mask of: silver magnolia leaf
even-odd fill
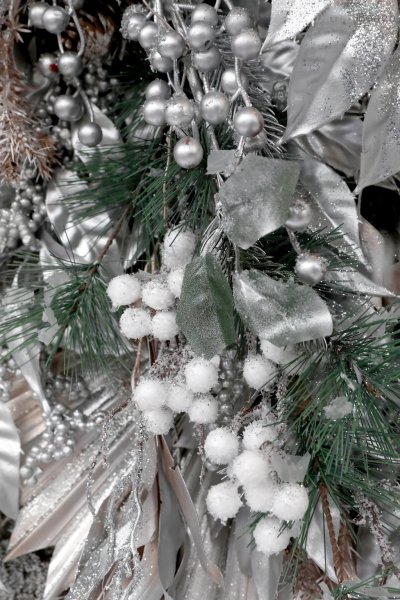
[[[293,38],[302,31],[328,6],[332,4],[332,0],[307,0],[307,3],[302,0],[272,0],[271,20],[266,39],[263,45],[263,49],[282,41]]]
[[[300,163],[293,161],[287,161],[257,156],[249,154],[243,160],[226,182],[221,186],[218,198],[222,211],[222,223],[224,231],[232,242],[245,249],[253,245],[257,240],[282,226],[288,218],[289,212],[289,205],[294,193],[300,170]]]
[[[284,140],[309,133],[336,118],[340,118],[362,95],[369,91],[376,81],[390,56],[396,42],[398,27],[398,8],[396,0],[346,0],[329,7],[317,19],[315,25],[308,30],[303,39],[290,81],[288,96],[288,123],[284,136]]]
[[[19,508],[19,470],[21,447],[18,433],[8,407],[5,403],[0,401],[0,510],[9,518],[16,519]]]
[[[358,183],[357,191],[386,179],[400,171],[400,72],[399,68],[400,54],[400,48],[397,48],[386,68],[384,73],[371,95],[364,121],[362,145],[360,176]]]
[[[307,341],[332,335],[333,325],[331,315],[325,303],[311,287],[296,284],[292,282],[283,283],[277,281],[258,271],[252,270],[236,275],[234,282],[234,297],[236,309],[250,329],[260,337],[266,339],[276,345],[281,346]]]
[[[380,297],[385,296],[394,297],[397,295],[385,288],[385,287],[373,282],[373,281],[358,271],[347,268],[342,268],[341,270],[335,271],[328,271],[325,275],[324,280],[337,285],[341,288],[357,294],[360,294],[375,297]]]
[[[289,40],[274,45],[272,48],[268,48],[261,54],[260,59],[263,66],[262,72],[257,79],[257,83],[262,89],[271,93],[274,85],[277,81],[288,80],[292,72],[295,61],[297,57],[300,46],[293,41]]]

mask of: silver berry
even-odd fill
[[[261,132],[264,126],[264,122],[263,118],[261,114],[256,108],[252,107],[243,107],[238,110],[235,114],[233,120],[234,127],[237,132],[242,136],[247,137],[251,137],[255,136]]]
[[[66,77],[77,77],[81,73],[83,66],[81,57],[77,53],[68,51],[61,54],[58,60],[58,69],[61,74]]]
[[[218,15],[215,9],[209,5],[204,3],[201,3],[196,6],[191,15],[191,21],[192,23],[200,21],[206,22],[212,26],[216,26],[218,23]]]
[[[168,31],[160,37],[157,48],[161,56],[175,60],[181,57],[185,48],[185,41],[183,37],[178,33],[174,31]]]
[[[40,56],[38,62],[38,67],[40,71],[43,76],[49,79],[55,79],[58,75],[58,70],[57,59],[53,54],[45,53]]]
[[[103,137],[103,132],[101,128],[98,124],[93,122],[89,122],[80,126],[78,130],[78,137],[80,142],[85,146],[90,147],[94,147],[98,145],[102,141]]]
[[[157,127],[163,126],[166,122],[165,117],[165,112],[167,101],[163,98],[159,97],[155,97],[145,101],[143,108],[143,117],[145,122],[150,125]]]
[[[200,105],[200,113],[204,120],[213,125],[216,125],[224,122],[228,116],[230,104],[228,98],[220,92],[216,91],[210,91],[205,94],[202,99]]]
[[[299,256],[298,256],[295,267],[295,273],[302,282],[312,285],[314,285],[323,280],[327,270],[327,260],[317,254],[305,253]]]
[[[242,31],[251,28],[253,23],[252,18],[247,9],[242,7],[233,7],[227,15],[224,22],[227,33],[232,36],[236,35]]]
[[[65,29],[69,21],[69,16],[66,10],[58,6],[50,6],[45,10],[43,14],[42,19],[43,28],[46,29],[49,33],[58,34],[62,33]]]
[[[80,120],[83,114],[83,107],[82,103],[79,98],[71,96],[66,95],[62,95],[57,97],[54,103],[54,112],[58,118],[63,120],[68,121],[74,122]]]
[[[311,221],[312,216],[312,212],[311,208],[309,204],[303,200],[299,198],[293,202],[289,209],[289,217],[285,223],[285,226],[289,229],[293,231],[304,231],[309,225]]]
[[[167,73],[173,70],[173,62],[170,58],[162,56],[157,50],[153,50],[150,57],[150,64],[153,69],[162,73]]]
[[[124,37],[131,41],[138,41],[140,33],[142,28],[146,22],[146,18],[144,12],[131,12],[125,20],[123,16],[121,31]]]
[[[35,2],[29,5],[29,19],[32,26],[39,28],[43,28],[43,15],[49,6],[49,5],[42,2]]]
[[[234,56],[242,60],[250,60],[258,57],[261,49],[261,41],[257,32],[253,29],[247,29],[234,36],[231,40],[231,48]]]
[[[145,96],[147,100],[154,98],[160,98],[169,99],[171,94],[170,88],[167,82],[159,79],[156,79],[150,83],[149,83],[145,90]]]
[[[165,110],[165,119],[168,124],[172,126],[183,128],[187,127],[192,122],[195,113],[193,103],[184,95],[180,94],[175,96],[169,100]]]
[[[192,61],[194,66],[200,71],[205,73],[210,72],[216,69],[220,66],[222,60],[221,55],[219,51],[215,46],[211,46],[209,49],[203,52],[199,52],[192,55]]]
[[[190,137],[184,137],[178,141],[174,148],[173,155],[174,153],[174,158],[178,165],[186,169],[192,169],[199,165],[203,157],[203,149],[199,141]]]
[[[159,32],[158,26],[154,22],[150,21],[145,23],[140,30],[138,38],[139,43],[143,49],[148,50],[152,48],[156,45]]]
[[[208,23],[203,21],[196,21],[190,25],[187,34],[187,40],[191,48],[196,51],[204,51],[210,48],[214,41],[216,36],[216,32],[214,28]]]
[[[224,92],[231,95],[235,94],[239,87],[237,81],[236,73],[234,68],[230,68],[225,70],[222,74],[221,79],[221,86]],[[241,85],[245,90],[248,86],[248,78],[242,70],[240,73],[240,81]]]

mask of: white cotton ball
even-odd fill
[[[291,532],[288,528],[281,530],[282,522],[273,517],[263,517],[257,524],[253,533],[257,549],[258,550],[268,556],[280,553],[282,551],[287,547],[290,541]]]
[[[176,313],[173,311],[162,311],[164,312],[159,312],[153,317],[152,322],[152,333],[154,337],[161,341],[167,341],[172,339],[179,333],[179,329],[176,322]]]
[[[155,279],[157,280],[151,280],[144,285],[142,291],[142,300],[146,305],[155,310],[164,310],[170,308],[174,304],[175,300],[171,292],[163,281]]]
[[[134,391],[133,398],[139,408],[143,411],[150,411],[157,410],[166,404],[167,396],[167,387],[165,383],[159,380],[153,379],[141,379]]]
[[[171,292],[175,298],[179,298],[181,295],[183,281],[184,273],[184,268],[180,267],[171,271],[168,275],[167,282],[168,280],[168,286]]]
[[[204,394],[206,395],[196,397],[191,406],[189,407],[188,412],[189,417],[192,422],[198,424],[208,424],[213,423],[216,421],[218,414],[218,402],[209,394]]]
[[[152,410],[144,413],[144,419],[146,426],[147,430],[154,435],[158,435],[167,434],[173,425],[173,412],[167,408],[163,408],[156,410]]]
[[[303,517],[308,507],[309,501],[308,494],[306,488],[302,485],[294,483],[284,483],[278,487],[272,508],[272,512],[279,518],[286,521],[290,521],[300,519]]]
[[[255,389],[259,389],[266,384],[271,382],[276,373],[276,368],[272,362],[260,355],[251,355],[246,358],[244,362],[243,375],[245,380],[249,386]]]
[[[244,490],[246,499],[246,502],[252,511],[257,512],[267,512],[271,511],[276,491],[276,487],[273,481],[271,480],[266,483],[261,483],[250,486],[245,486]]]
[[[268,422],[270,420],[266,419],[262,421],[255,421],[249,424],[243,431],[243,445],[246,450],[257,450],[266,442],[273,442],[278,436],[278,432],[272,421]]]
[[[141,296],[141,283],[134,275],[124,274],[113,278],[109,283],[107,289],[107,293],[112,303],[113,307],[117,308],[120,306],[132,304],[132,303],[137,301]]]
[[[231,466],[230,473],[244,486],[249,486],[256,485],[263,482],[266,483],[269,479],[269,471],[267,463],[261,452],[246,450],[235,458]]]
[[[235,517],[239,510],[242,504],[237,488],[237,487],[230,482],[223,482],[210,488],[207,496],[206,503],[208,511],[214,519],[220,519],[224,524],[229,519]]]
[[[194,393],[205,393],[212,389],[218,382],[218,370],[212,362],[202,358],[194,358],[186,365],[185,370],[186,384]]]
[[[169,408],[174,411],[178,413],[187,411],[193,402],[193,393],[189,389],[184,386],[176,384],[172,384],[168,386],[166,403]]]
[[[119,322],[121,331],[123,335],[131,339],[138,339],[148,335],[151,333],[151,320],[150,316],[146,310],[142,309],[128,308],[122,314]]]
[[[222,465],[230,463],[238,454],[239,450],[239,442],[237,436],[232,432],[225,428],[218,428],[211,431],[207,436],[204,446],[205,455],[211,462],[218,465]]]
[[[165,235],[162,253],[163,261],[164,265],[170,269],[174,269],[178,267],[184,266],[190,262],[194,252],[196,244],[196,237],[191,231],[185,230],[180,230],[176,228],[170,231]]]

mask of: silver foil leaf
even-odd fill
[[[331,544],[326,541],[330,539],[320,499],[314,512],[308,529],[305,549],[308,555],[332,581],[337,582],[337,577],[335,571]],[[340,525],[340,514],[338,509],[330,497],[329,499],[329,505],[336,537],[338,537]]]
[[[375,297],[396,297],[396,294],[390,291],[383,286],[375,283],[370,279],[361,273],[351,269],[343,268],[339,271],[328,271],[325,276],[324,280],[338,285],[339,287],[354,293]]]
[[[234,280],[234,299],[236,308],[243,320],[254,333],[278,346],[282,346],[316,339],[331,335],[333,330],[332,318],[326,304],[312,288],[291,282],[283,283],[275,280],[266,275],[254,270],[237,274]]]
[[[290,81],[288,95],[288,123],[284,136],[284,140],[309,133],[336,118],[340,118],[362,95],[369,91],[376,81],[390,56],[396,42],[398,27],[398,9],[396,0],[347,0],[327,8],[317,19],[315,25],[308,30],[303,39]],[[301,7],[304,11],[304,2]]]
[[[210,175],[221,173],[226,176],[230,176],[234,172],[236,163],[236,150],[211,150],[207,160],[207,174]]]
[[[300,171],[300,164],[295,161],[287,161],[257,156],[249,154],[243,160],[232,175],[221,187],[217,197],[222,209],[222,223],[224,231],[232,242],[245,249],[253,245],[257,240],[281,227],[289,216],[289,205],[294,193]]]
[[[276,597],[283,568],[283,554],[281,553],[276,555],[268,556],[254,549],[251,554],[252,573],[259,600],[272,600]]]
[[[1,442],[0,447],[0,510],[9,518],[16,519],[19,508],[19,470],[21,449],[19,436],[10,412],[8,407],[4,402],[0,401],[0,438]]]

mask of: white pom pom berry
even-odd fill
[[[189,389],[184,386],[176,384],[171,384],[168,386],[166,403],[169,408],[175,412],[179,413],[182,412],[186,412],[193,403],[193,394]]]
[[[179,268],[175,269],[168,274],[168,286],[171,292],[175,298],[179,298],[181,294],[184,274],[184,267]]]
[[[210,488],[207,496],[206,503],[208,511],[215,519],[220,519],[224,523],[229,519],[235,517],[239,510],[242,504],[237,488],[237,487],[230,482],[223,482]]]
[[[294,483],[286,483],[279,486],[277,490],[272,508],[272,512],[279,518],[286,521],[292,521],[300,519],[303,517],[308,507],[309,501],[308,494],[306,488],[302,485]]]
[[[218,465],[222,465],[230,463],[238,454],[239,450],[239,442],[237,436],[232,432],[225,428],[216,428],[207,435],[204,446],[205,455],[211,462]]]
[[[288,546],[290,540],[291,534],[290,530],[286,529],[281,530],[282,522],[273,517],[265,517],[258,522],[253,533],[257,549],[258,550],[268,556],[280,553],[282,551]]]
[[[217,418],[218,414],[218,403],[211,394],[205,394],[205,395],[197,397],[189,408],[188,411],[189,418],[193,423],[198,424],[210,424],[215,422]]]
[[[269,479],[269,471],[267,463],[261,452],[245,450],[235,458],[231,466],[230,473],[233,476],[238,480],[241,485],[246,486],[253,486],[262,482],[267,483]]]
[[[276,372],[276,369],[273,363],[261,355],[253,355],[247,357],[244,362],[243,375],[245,380],[249,386],[255,389],[259,389],[264,386],[272,380]]]
[[[165,235],[162,254],[164,265],[170,269],[173,269],[184,266],[190,262],[194,252],[196,244],[196,237],[191,231],[185,230],[181,230],[174,228]]]
[[[201,358],[194,358],[185,366],[185,375],[187,387],[196,393],[205,393],[211,390],[218,382],[218,371],[215,365],[211,361]]]
[[[139,280],[133,275],[128,274],[124,274],[113,278],[109,283],[107,290],[107,294],[115,308],[125,305],[131,304],[137,301],[141,296],[141,285]]]
[[[149,411],[144,413],[144,420],[148,431],[154,435],[158,435],[167,434],[173,425],[173,412],[167,408],[161,408],[161,409]]]
[[[123,335],[131,339],[138,339],[148,335],[151,333],[151,320],[150,316],[146,310],[142,309],[128,308],[122,313],[120,320],[120,328]]]
[[[272,481],[272,480],[267,483],[262,483],[251,486],[246,486],[244,489],[246,502],[252,511],[257,512],[271,512],[276,492],[276,487]]]
[[[151,280],[144,285],[142,291],[142,300],[146,305],[155,310],[164,310],[169,308],[173,305],[175,301],[174,297],[166,284],[162,280],[154,279],[156,280]]]
[[[152,320],[152,333],[154,337],[161,341],[167,341],[172,339],[179,333],[179,329],[176,322],[176,313],[172,311],[164,311],[156,313]]]
[[[133,399],[142,411],[149,411],[158,410],[166,404],[167,398],[167,387],[165,383],[159,380],[153,379],[141,379],[134,391]]]
[[[278,436],[278,432],[272,421],[266,420],[260,421],[255,421],[249,424],[243,431],[243,445],[246,450],[257,450],[266,442],[273,442]]]

